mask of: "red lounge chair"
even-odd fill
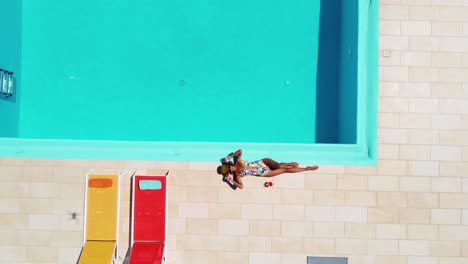
[[[131,232],[131,249],[129,261],[130,264],[159,264],[165,262],[166,250],[167,224],[167,173],[166,176],[152,176],[134,175],[132,180],[133,182]]]

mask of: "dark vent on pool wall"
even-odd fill
[[[14,94],[14,73],[10,71],[6,70],[0,68],[0,98],[5,99],[11,98]]]
[[[348,262],[346,257],[315,257],[309,256],[307,259],[307,264],[347,264]]]
[[[316,98],[316,143],[339,143],[352,144],[356,143],[357,123],[357,54],[358,0],[321,0],[320,15],[318,54]]]

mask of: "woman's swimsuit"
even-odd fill
[[[245,161],[240,161],[243,162],[245,169],[240,175],[242,177],[249,175],[254,176],[264,176],[270,169],[262,160],[259,160],[251,162]]]

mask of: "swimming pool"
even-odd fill
[[[19,157],[189,161],[213,161],[233,150],[241,148],[249,155],[309,163],[332,164],[375,164],[376,150],[377,55],[378,1],[304,0],[291,3],[274,3],[263,1],[220,1],[204,0],[195,4],[184,1],[81,1],[72,3],[55,0],[41,1],[23,0],[21,4],[9,4],[11,9],[15,9],[12,29],[16,34],[13,40],[17,42],[5,63],[17,73],[17,93],[12,101],[0,100],[0,110],[5,113],[4,125],[0,130],[0,156]],[[6,57],[4,44],[0,43],[0,58]]]

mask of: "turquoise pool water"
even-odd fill
[[[199,1],[192,3],[180,0],[167,2],[142,0],[92,1],[67,2],[56,0],[41,1],[23,0],[20,23],[19,54],[15,58],[21,69],[18,99],[13,108],[0,100],[0,106],[18,115],[7,123],[10,130],[0,129],[0,155],[24,157],[107,159],[138,159],[211,161],[226,152],[241,147],[252,154],[302,162],[374,164],[376,149],[377,30],[378,1],[365,0],[336,0],[280,2],[250,1]]]

